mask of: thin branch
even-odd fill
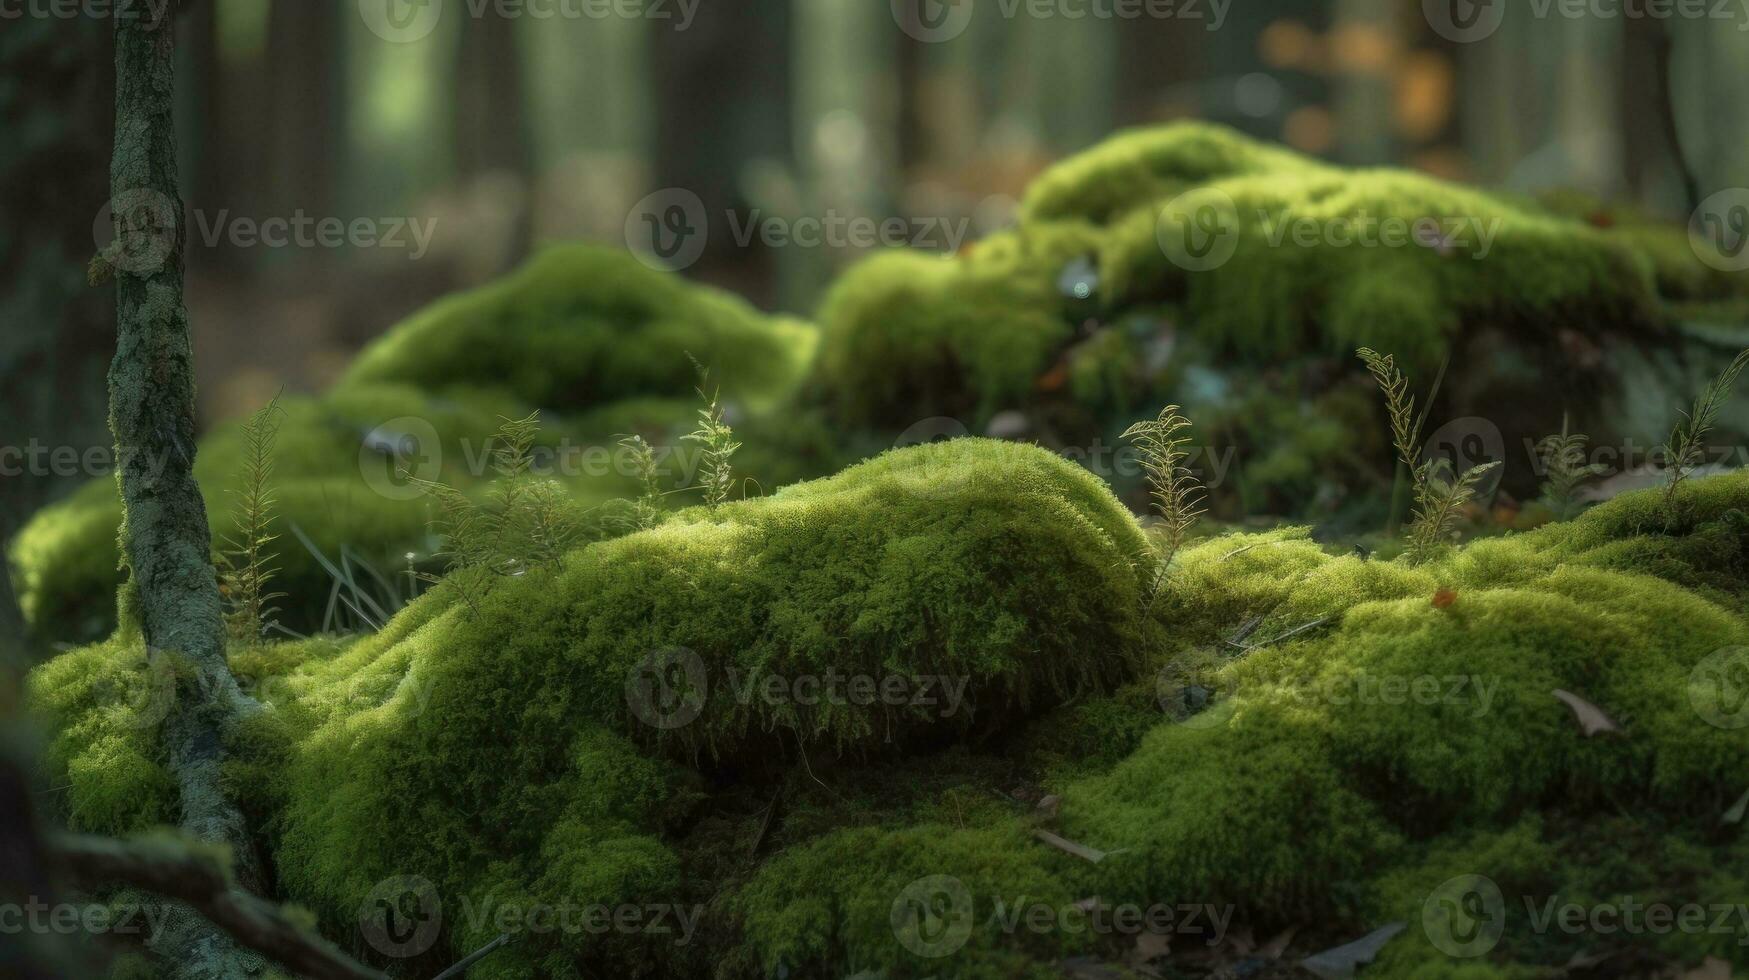
[[[52,840],[52,849],[71,878],[83,887],[94,888],[110,883],[123,883],[178,901],[193,909],[244,946],[315,980],[385,980],[385,975],[362,966],[288,918],[281,907],[237,888],[219,860],[210,853],[171,839],[128,841],[88,835],[60,835]]]

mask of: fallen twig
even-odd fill
[[[108,883],[123,883],[178,901],[193,909],[239,943],[291,969],[296,974],[322,980],[385,980],[385,975],[361,965],[287,917],[281,907],[237,888],[217,858],[173,839],[125,841],[91,835],[60,835],[52,840],[52,849],[73,882],[93,888]]]

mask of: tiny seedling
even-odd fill
[[[1179,405],[1168,405],[1156,419],[1138,422],[1125,431],[1124,437],[1134,442],[1148,480],[1153,505],[1161,519],[1156,549],[1144,593],[1147,606],[1151,607],[1162,590],[1169,566],[1201,511],[1205,488],[1187,465],[1190,421],[1180,414]]]
[[[270,532],[277,501],[272,488],[275,444],[284,413],[277,396],[255,413],[243,426],[243,460],[239,489],[229,491],[234,501],[231,513],[232,531],[222,537],[223,548],[218,557],[221,592],[227,602],[226,627],[232,642],[245,645],[259,642],[277,609],[271,604],[287,594],[268,590],[277,570],[274,565],[277,555],[268,549],[278,536]]]
[[[1392,357],[1364,347],[1357,352],[1384,394],[1398,460],[1408,468],[1415,508],[1407,531],[1408,551],[1413,561],[1428,560],[1451,540],[1457,515],[1474,497],[1482,478],[1502,464],[1498,461],[1479,464],[1459,473],[1448,458],[1424,459],[1421,434],[1425,418],[1415,416],[1415,400],[1409,392],[1409,384]]]
[[[1676,425],[1663,449],[1667,474],[1664,503],[1667,512],[1672,509],[1679,488],[1693,470],[1704,461],[1705,441],[1714,426],[1738,379],[1749,365],[1749,349],[1745,349],[1705,388],[1692,407]]]
[[[1602,463],[1586,463],[1587,435],[1571,432],[1568,418],[1564,414],[1562,432],[1558,435],[1550,435],[1537,444],[1536,450],[1545,470],[1545,479],[1541,486],[1543,499],[1556,520],[1569,520],[1584,508],[1577,494],[1585,483],[1606,473],[1609,469]]]

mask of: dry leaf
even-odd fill
[[[1379,952],[1389,941],[1406,928],[1406,923],[1396,922],[1383,927],[1354,942],[1325,951],[1301,961],[1302,968],[1326,980],[1349,980],[1354,977],[1356,968],[1372,962]]]
[[[1745,792],[1736,802],[1722,817],[1722,824],[1727,825],[1735,825],[1741,823],[1747,813],[1749,815],[1749,790]]]
[[[1449,588],[1439,588],[1432,597],[1432,604],[1434,608],[1443,610],[1451,608],[1457,599],[1457,592]]]
[[[1092,863],[1097,864],[1107,856],[1105,852],[1071,841],[1045,830],[1034,830],[1034,836],[1038,839],[1071,855],[1082,858]]]
[[[1585,699],[1564,690],[1557,689],[1552,694],[1571,708],[1585,736],[1589,738],[1601,732],[1619,732],[1621,727],[1600,708]]]

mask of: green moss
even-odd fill
[[[964,738],[974,744],[1065,698],[1107,690],[1142,662],[1154,628],[1138,619],[1136,557],[1145,544],[1133,519],[1086,471],[1035,448],[977,439],[893,451],[827,480],[792,486],[769,498],[683,512],[656,529],[582,548],[555,568],[505,581],[472,609],[439,590],[420,599],[380,634],[340,648],[306,645],[299,656],[251,659],[245,670],[275,675],[275,711],[253,724],[237,774],[255,811],[269,814],[282,882],[331,922],[351,914],[378,880],[418,873],[457,901],[554,904],[693,901],[662,831],[696,794],[685,771],[662,757],[758,769],[794,752],[862,759]],[[669,731],[645,724],[630,706],[626,685],[652,651],[694,650],[707,685],[696,720]],[[869,705],[846,699],[812,704],[806,691],[774,701],[748,687],[767,675],[792,679],[835,675],[902,679],[906,698]],[[654,947],[631,936],[604,947],[555,935],[560,955],[635,964]],[[512,975],[555,948],[542,939],[496,968]],[[482,926],[449,934],[455,952],[496,935]],[[915,702],[916,676],[944,676]]]
[[[1376,497],[1389,453],[1327,465],[1346,432],[1377,430],[1362,417],[1357,425],[1300,431],[1333,397],[1346,424],[1351,381],[1364,377],[1350,352],[1361,345],[1390,351],[1427,378],[1448,354],[1482,352],[1543,366],[1576,344],[1600,343],[1604,333],[1657,334],[1671,325],[1673,301],[1720,297],[1721,279],[1689,250],[1682,229],[1644,219],[1605,227],[1570,208],[1458,185],[1409,171],[1335,167],[1210,125],[1176,124],[1123,133],[1044,172],[1028,190],[1018,224],[944,259],[899,252],[876,255],[839,277],[820,307],[821,351],[813,390],[840,423],[895,433],[931,416],[951,416],[976,431],[1000,411],[1021,411],[1040,438],[1080,447],[1111,438],[1138,414],[1164,403],[1181,404],[1198,423],[1241,412],[1257,425],[1242,430],[1240,481],[1215,489],[1216,505],[1232,513],[1319,514],[1343,498]],[[1173,261],[1161,241],[1170,203],[1191,190],[1231,205],[1222,224],[1233,254],[1213,269],[1191,272]],[[1520,426],[1559,425],[1523,415],[1542,403],[1544,371],[1486,388],[1449,385],[1440,411],[1495,418],[1515,443]],[[1249,387],[1263,373],[1273,383]]]
[[[622,250],[579,245],[549,248],[515,274],[499,282],[442,301],[387,332],[358,357],[340,386],[400,382],[438,393],[460,386],[508,390],[527,403],[557,411],[579,410],[629,398],[689,398],[698,382],[688,353],[710,367],[725,396],[771,404],[798,379],[813,354],[813,329],[798,322],[765,318],[738,299],[650,269]]]
[[[1297,955],[1340,944],[1394,919],[1411,923],[1366,975],[1518,978],[1562,964],[1596,938],[1530,929],[1522,902],[1740,902],[1745,844],[1717,818],[1744,789],[1749,737],[1710,722],[1692,699],[1695,673],[1719,652],[1749,645],[1734,531],[1749,496],[1749,475],[1696,479],[1666,511],[1657,492],[1626,495],[1567,524],[1472,544],[1421,566],[1329,554],[1297,528],[1209,538],[1183,550],[1151,620],[1137,618],[1139,527],[1095,477],[1036,447],[967,439],[905,449],[763,499],[680,512],[659,528],[579,548],[558,565],[502,582],[472,609],[435,590],[369,638],[263,647],[233,657],[233,670],[270,706],[241,733],[229,777],[267,837],[285,896],[314,908],[331,935],[350,935],[363,899],[387,877],[427,877],[445,901],[444,941],[406,968],[417,974],[497,935],[496,909],[619,903],[704,906],[692,945],[643,934],[534,933],[487,963],[485,976],[641,974],[1041,976],[1065,955],[1120,961],[1134,940],[1054,925],[1003,927],[1017,906],[1062,912],[1095,895],[1109,905],[1215,907],[1259,936],[1308,922]],[[32,676],[33,699],[58,730],[51,757],[78,826],[123,833],[174,809],[173,790],[152,778],[156,744],[126,696],[141,684],[126,641],[58,657]],[[736,675],[949,675],[969,678],[963,709],[786,703],[736,697]],[[1420,916],[1443,882],[1468,873],[1490,877],[1508,897],[1507,936],[1486,957],[1455,960],[1432,941]],[[641,723],[626,694],[654,650],[690,649],[705,679],[695,719],[669,731]],[[946,929],[936,875],[971,897],[970,931],[941,957],[919,954],[894,914],[924,908],[929,939]],[[1710,955],[1743,962],[1737,934],[1624,936],[1651,966]],[[1556,688],[1602,706],[1623,729],[1586,738]],[[1035,777],[1061,797],[1056,815],[1025,813],[1010,790]],[[1040,825],[1107,854],[1093,864],[1033,837]],[[761,813],[784,800],[769,834]]]

